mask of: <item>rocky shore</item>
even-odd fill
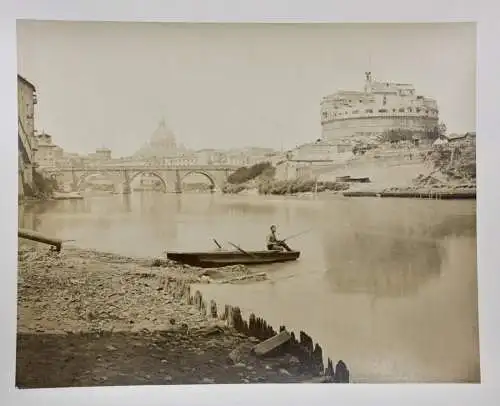
[[[69,247],[58,253],[41,246],[21,243],[18,256],[18,319],[16,387],[23,388],[111,385],[226,383],[350,381],[344,362],[338,362],[336,375],[330,361],[324,370],[321,348],[302,332],[298,341],[292,333],[290,342],[279,351],[259,358],[252,352],[255,345],[277,334],[269,325],[254,316],[247,322],[242,320],[238,309],[226,306],[222,312],[215,303],[206,304],[199,293],[190,294],[191,282],[218,283],[243,283],[250,279],[265,278],[265,274],[253,273],[244,267],[234,267],[206,270],[178,265],[164,259],[132,258]]]

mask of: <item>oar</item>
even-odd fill
[[[219,249],[222,249],[222,247],[215,238],[214,240],[213,238],[213,242],[216,244]]]
[[[247,252],[240,247],[235,244],[232,243],[228,241],[228,243],[237,249],[244,254],[249,256],[255,259],[256,257],[253,255]]]

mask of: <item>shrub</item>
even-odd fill
[[[386,130],[382,135],[381,140],[383,142],[389,142],[391,143],[405,141],[412,141],[414,138],[414,136],[418,136],[423,139],[433,141],[442,136],[446,134],[447,129],[445,123],[440,123],[440,124],[431,128],[426,129],[424,132],[411,130],[402,128]]]
[[[345,183],[335,182],[319,182],[317,183],[313,180],[299,180],[281,181],[271,181],[263,183],[259,186],[259,193],[262,194],[283,195],[301,193],[306,193],[315,191],[316,187],[318,192],[329,191],[339,191],[348,189],[349,185]]]
[[[253,179],[265,173],[265,174],[269,175],[270,174],[274,175],[275,168],[273,168],[270,162],[264,162],[253,165],[249,167],[243,167],[239,168],[233,173],[228,177],[227,182],[231,184],[241,184]]]
[[[34,189],[41,194],[46,196],[50,196],[53,192],[57,190],[58,186],[57,181],[54,179],[45,177],[40,173],[34,169],[32,174],[33,178]]]

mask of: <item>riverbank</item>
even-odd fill
[[[34,203],[39,203],[48,201],[53,200],[50,195],[40,195],[36,197],[28,196],[18,197],[18,205]]]
[[[232,185],[230,184],[226,184],[222,191],[226,194],[235,194],[270,195],[297,195],[309,193],[336,192],[341,192],[349,189],[350,185],[345,182],[316,182],[313,180],[307,180],[298,179],[294,180],[285,180],[281,181],[277,180],[267,180],[261,183],[253,183]]]
[[[82,200],[85,198],[78,192],[53,192],[52,197],[53,200]]]
[[[215,303],[206,304],[198,291],[194,296],[190,291],[190,283],[242,283],[246,280],[265,276],[250,271],[244,267],[234,267],[206,270],[182,266],[163,259],[133,258],[68,247],[60,253],[49,251],[45,248],[21,242],[18,257],[18,324],[16,386],[23,388],[111,385],[220,383],[295,382],[307,382],[313,380],[333,380],[332,364],[324,371],[321,347],[313,345],[311,338],[302,332],[298,342],[293,336],[283,351],[269,357],[259,358],[252,353],[252,347],[277,333],[262,320],[254,317],[247,322],[242,320],[239,309],[226,306],[222,312]],[[345,371],[340,363],[338,379],[345,381]]]
[[[37,203],[49,201],[66,200],[83,200],[84,198],[80,193],[76,192],[53,192],[49,194],[39,194],[36,196],[28,197],[30,196],[25,196],[21,198],[18,198],[18,205],[24,204]]]
[[[477,192],[475,187],[464,188],[447,187],[449,188],[391,188],[378,191],[374,190],[352,191],[344,192],[342,196],[349,197],[370,197],[393,198],[412,198],[423,199],[446,200],[455,200],[476,199]]]
[[[331,181],[317,182],[313,180],[303,180],[299,179],[284,181],[275,180],[257,184],[228,185],[223,189],[223,193],[245,195],[278,195],[299,197],[320,194],[331,194],[349,197],[396,197],[428,199],[476,199],[476,188],[475,179],[447,179],[433,172],[430,176],[421,174],[403,185],[396,186],[387,181],[383,182],[372,181],[368,178],[364,178],[362,182],[348,181]]]

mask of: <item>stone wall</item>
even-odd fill
[[[339,119],[323,123],[322,132],[322,136],[325,140],[332,141],[337,141],[343,138],[349,138],[355,136],[371,136],[378,135],[389,129],[408,129],[423,132],[438,125],[438,117],[427,117],[415,115],[414,116],[406,115],[379,115],[381,116],[361,117],[357,118]]]

